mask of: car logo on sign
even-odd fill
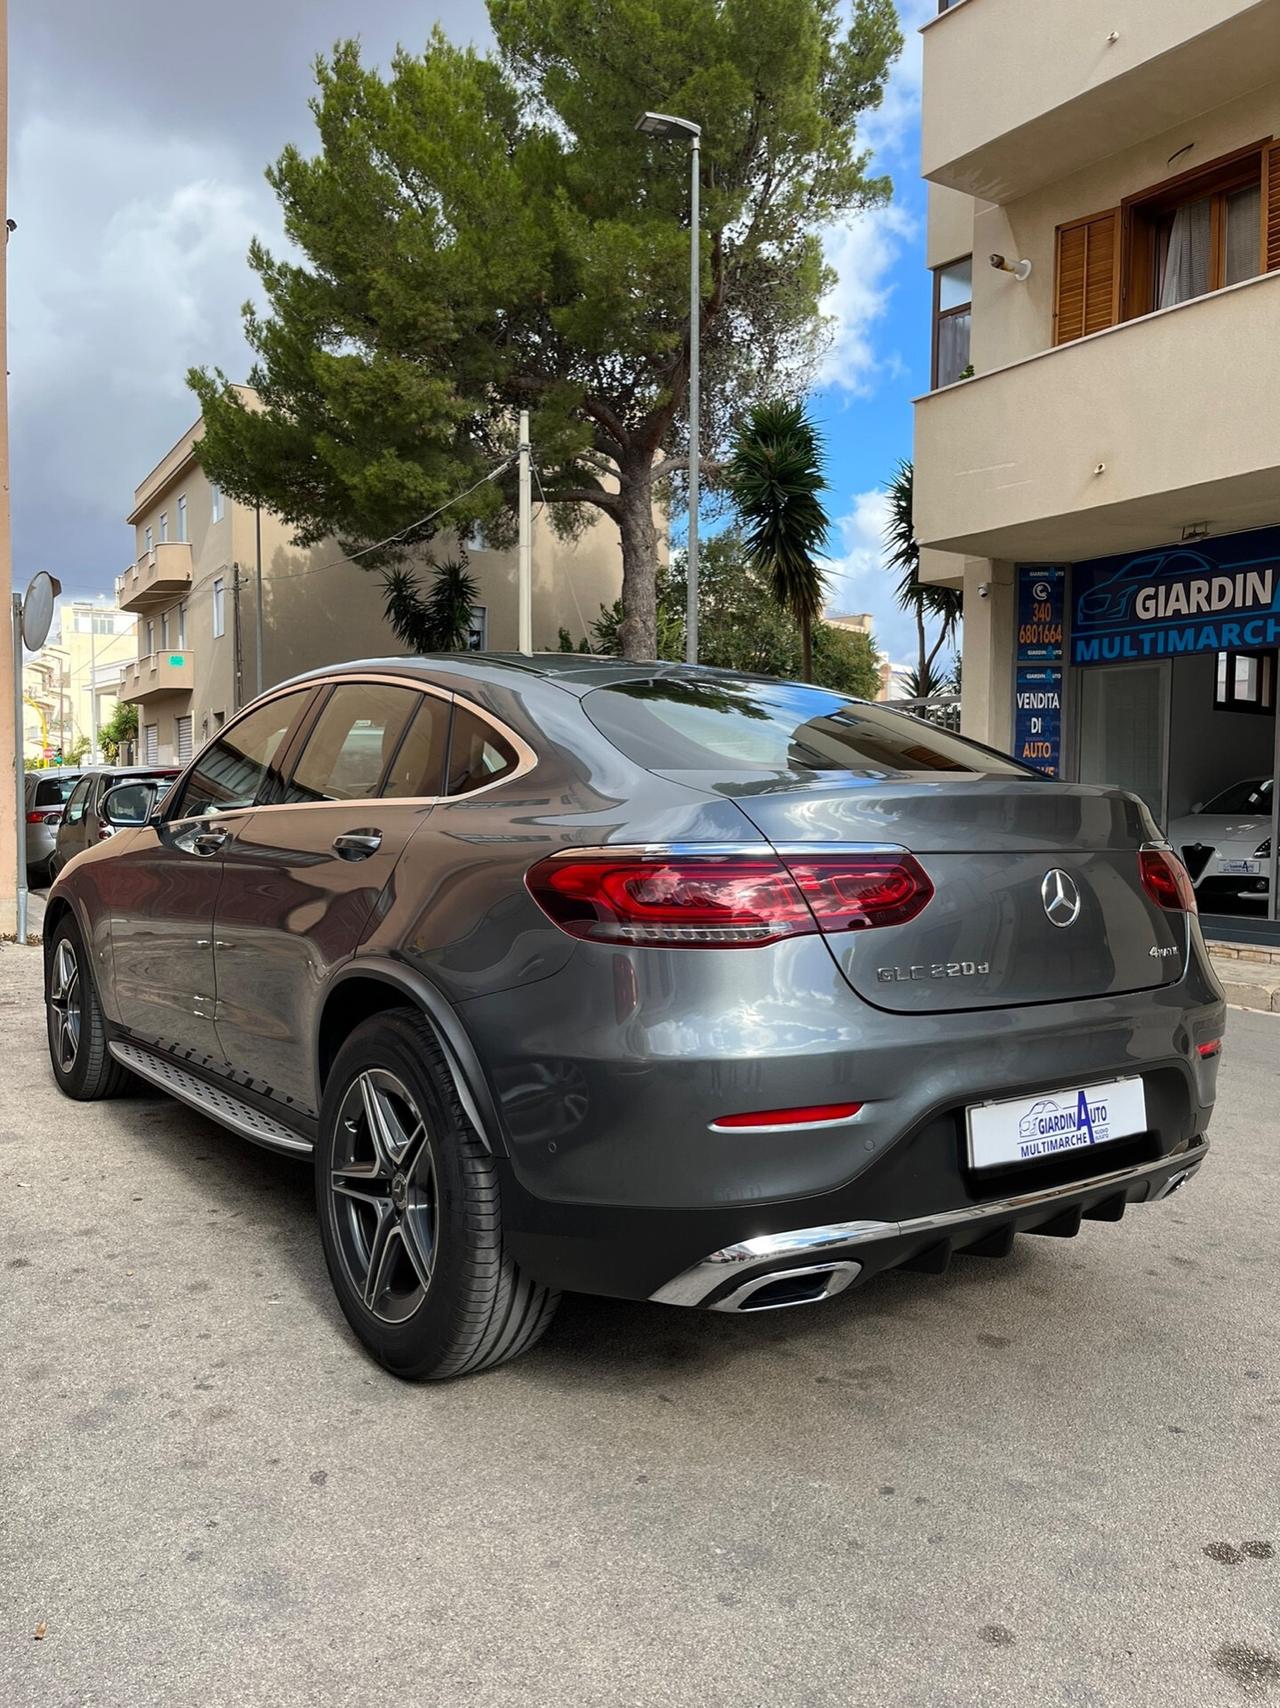
[[[1046,873],[1041,885],[1041,894],[1044,910],[1051,924],[1061,928],[1069,927],[1078,919],[1081,909],[1081,897],[1074,880],[1061,868],[1053,868]]]

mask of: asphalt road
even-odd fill
[[[160,1098],[84,1107],[61,1100],[46,1069],[36,951],[0,947],[0,1371],[0,1703],[20,1708],[142,1704],[665,1705],[724,1708],[1200,1708],[1280,1699],[1279,1019],[1233,1013],[1211,1161],[1184,1194],[1067,1242],[1024,1238],[1008,1261],[960,1260],[947,1278],[890,1277],[821,1308],[747,1320],[571,1298],[540,1350],[505,1370],[441,1388],[406,1388],[363,1359],[332,1302],[313,1225],[309,1175]]]

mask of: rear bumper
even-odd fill
[[[1196,1174],[1209,1149],[1202,1141],[1176,1156],[1066,1184],[899,1222],[864,1221],[808,1227],[747,1239],[712,1253],[654,1290],[653,1302],[743,1312],[817,1302],[887,1269],[903,1266],[942,1273],[956,1252],[1003,1256],[1019,1231],[1073,1237],[1084,1219],[1119,1221],[1130,1203],[1155,1202],[1172,1194]]]

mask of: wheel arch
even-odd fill
[[[314,1058],[317,1069],[317,1089],[321,1098],[335,1057],[351,1030],[371,1016],[396,1008],[413,1007],[425,1016],[435,1033],[463,1107],[482,1144],[493,1154],[508,1155],[504,1133],[490,1088],[474,1046],[450,1004],[430,982],[396,962],[369,957],[341,970],[326,990],[317,1015]]]

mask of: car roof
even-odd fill
[[[775,682],[774,678],[673,661],[633,661],[588,654],[551,652],[528,655],[513,653],[450,652],[445,653],[356,660],[317,669],[298,676],[280,686],[298,686],[337,675],[394,674],[431,679],[452,678],[460,685],[506,684],[512,686],[538,678],[580,697],[598,688],[654,679],[753,680]]]

